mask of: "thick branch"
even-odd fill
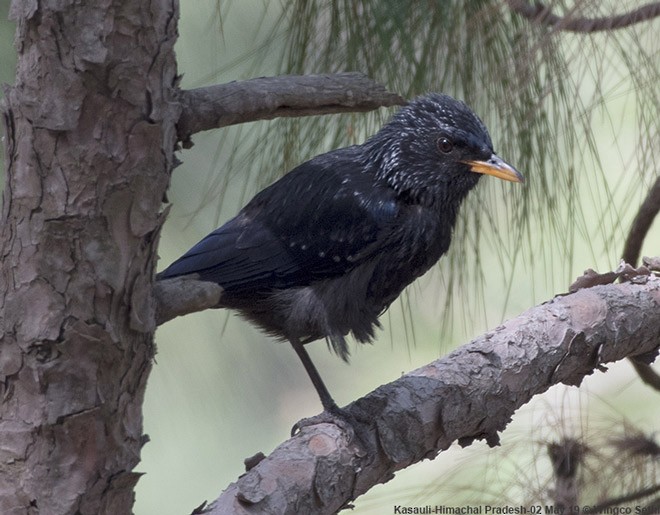
[[[356,401],[346,408],[355,419],[360,437],[367,446],[351,443],[338,427],[328,423],[305,427],[299,434],[282,444],[225,490],[206,512],[216,514],[241,513],[333,513],[375,485],[389,480],[396,471],[427,458],[431,459],[455,441],[466,447],[476,439],[484,439],[491,445],[499,444],[498,432],[504,429],[517,409],[555,384],[579,385],[584,377],[596,370],[605,371],[604,364],[632,356],[644,357],[648,361],[657,354],[660,343],[660,279],[649,275],[641,284],[626,283],[598,286],[578,291],[533,308],[439,360],[412,372]]]
[[[626,13],[607,17],[590,18],[566,16],[562,17],[555,15],[550,8],[539,2],[529,3],[525,0],[506,0],[512,10],[533,22],[552,27],[559,30],[584,33],[589,33],[624,28],[660,16],[660,2],[653,2]]]
[[[380,84],[360,73],[338,73],[340,74],[265,77],[189,90],[180,91],[180,99],[183,109],[178,125],[178,137],[185,145],[196,132],[242,123],[279,117],[296,117],[325,114],[369,111],[382,107],[405,104],[405,100],[397,94],[389,92]]]

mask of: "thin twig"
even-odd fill
[[[648,364],[638,360],[634,358],[630,358],[630,361],[641,380],[646,384],[656,390],[660,392],[660,375],[654,371],[652,367]]]
[[[624,28],[660,16],[660,2],[652,2],[626,13],[605,17],[590,18],[569,16],[561,17],[553,13],[551,8],[540,2],[530,3],[524,0],[507,0],[509,7],[517,13],[533,22],[551,27],[559,30],[582,33],[590,33]]]
[[[660,491],[660,485],[656,485],[620,497],[609,499],[591,507],[589,511],[592,513],[601,513],[608,508],[635,501],[654,494]],[[639,513],[652,513],[643,511]]]
[[[560,513],[571,508],[569,507],[578,505],[578,473],[580,466],[583,462],[587,448],[577,440],[572,438],[565,438],[560,441],[549,443],[547,447],[548,454],[553,468],[555,483],[554,489],[548,493]]]
[[[632,224],[625,243],[622,258],[625,262],[635,266],[640,258],[641,250],[642,245],[653,222],[660,210],[660,177],[658,177],[646,197],[639,209]]]
[[[654,220],[660,211],[660,177],[658,177],[646,197],[639,209],[632,224],[625,243],[622,258],[625,262],[635,266],[640,257],[642,245]],[[650,365],[639,360],[631,358],[631,362],[638,375],[643,382],[654,389],[660,392],[660,375],[656,373]]]

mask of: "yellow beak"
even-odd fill
[[[495,154],[492,154],[490,158],[486,161],[472,160],[462,162],[468,164],[472,172],[491,175],[500,179],[513,182],[524,182],[524,178],[522,174]]]

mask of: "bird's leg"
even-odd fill
[[[300,359],[318,394],[325,411],[332,412],[337,412],[339,409],[329,392],[306,350],[303,343],[298,338],[290,338],[290,343]]]
[[[353,441],[355,436],[355,428],[356,422],[350,413],[338,407],[325,385],[312,361],[304,347],[303,342],[296,338],[290,338],[291,343],[303,364],[319,396],[324,409],[323,413],[318,415],[302,419],[295,424],[290,432],[292,436],[305,427],[322,423],[331,423],[336,425],[342,429],[348,436],[349,441]]]

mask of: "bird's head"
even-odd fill
[[[400,194],[425,204],[439,203],[457,205],[476,184],[483,174],[491,175],[508,181],[523,182],[523,176],[516,170],[495,154],[489,134],[484,124],[467,105],[447,95],[433,93],[414,100],[397,112],[385,126],[364,144],[368,160],[374,167],[378,178],[385,181]]]

